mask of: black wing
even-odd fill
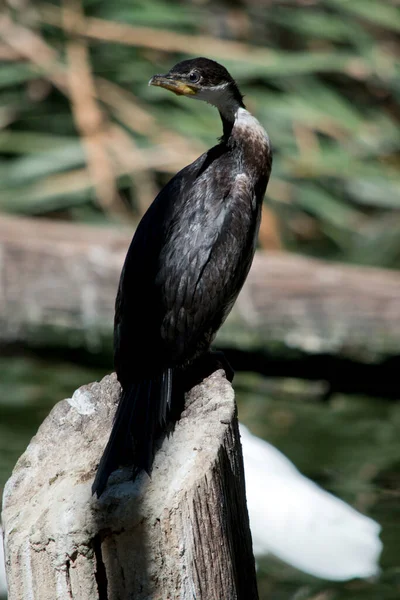
[[[120,382],[133,381],[160,373],[167,367],[183,364],[208,347],[214,335],[228,313],[242,286],[252,261],[259,224],[261,199],[255,197],[253,183],[240,172],[240,165],[233,169],[232,154],[219,151],[212,150],[173,178],[156,199],[142,220],[134,237],[125,262],[116,303],[115,330],[115,363]]]

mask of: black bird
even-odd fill
[[[242,96],[235,81],[223,66],[204,57],[179,62],[165,75],[154,75],[148,85],[161,86],[177,94],[204,101],[217,107],[222,120],[223,132],[220,142],[174,176],[158,195],[141,220],[129,248],[122,271],[116,301],[114,331],[114,363],[122,391],[110,438],[101,460],[92,489],[98,496],[102,494],[110,474],[124,461],[134,465],[133,478],[142,469],[150,471],[153,459],[155,440],[165,428],[167,421],[176,418],[180,377],[197,362],[208,356],[210,345],[233,305],[248,274],[255,251],[263,199],[271,170],[272,158],[269,139],[263,127],[245,108]]]

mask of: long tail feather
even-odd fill
[[[133,468],[133,480],[142,469],[150,472],[154,454],[154,444],[162,429],[165,425],[170,411],[172,398],[172,369],[167,369],[160,377],[141,381],[123,389],[115,417],[110,437],[100,462],[92,488],[92,493],[100,497],[106,486],[109,475],[122,464],[131,464]]]

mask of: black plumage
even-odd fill
[[[114,337],[114,362],[122,393],[110,438],[100,463],[92,491],[100,495],[103,491],[110,473],[126,460],[134,466],[134,475],[143,468],[150,471],[153,458],[155,441],[179,403],[180,383],[186,370],[207,354],[216,333],[228,314],[248,274],[255,250],[263,199],[271,169],[272,158],[268,137],[258,121],[246,111],[237,85],[224,67],[213,61],[203,58],[180,62],[165,76],[155,75],[149,83],[164,87],[179,94],[209,102],[219,109],[223,125],[223,135],[219,143],[173,177],[158,195],[140,222],[129,248],[121,275],[116,302]]]

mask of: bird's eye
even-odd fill
[[[193,83],[195,83],[199,81],[200,79],[200,74],[196,71],[191,71],[189,75],[189,81]]]

